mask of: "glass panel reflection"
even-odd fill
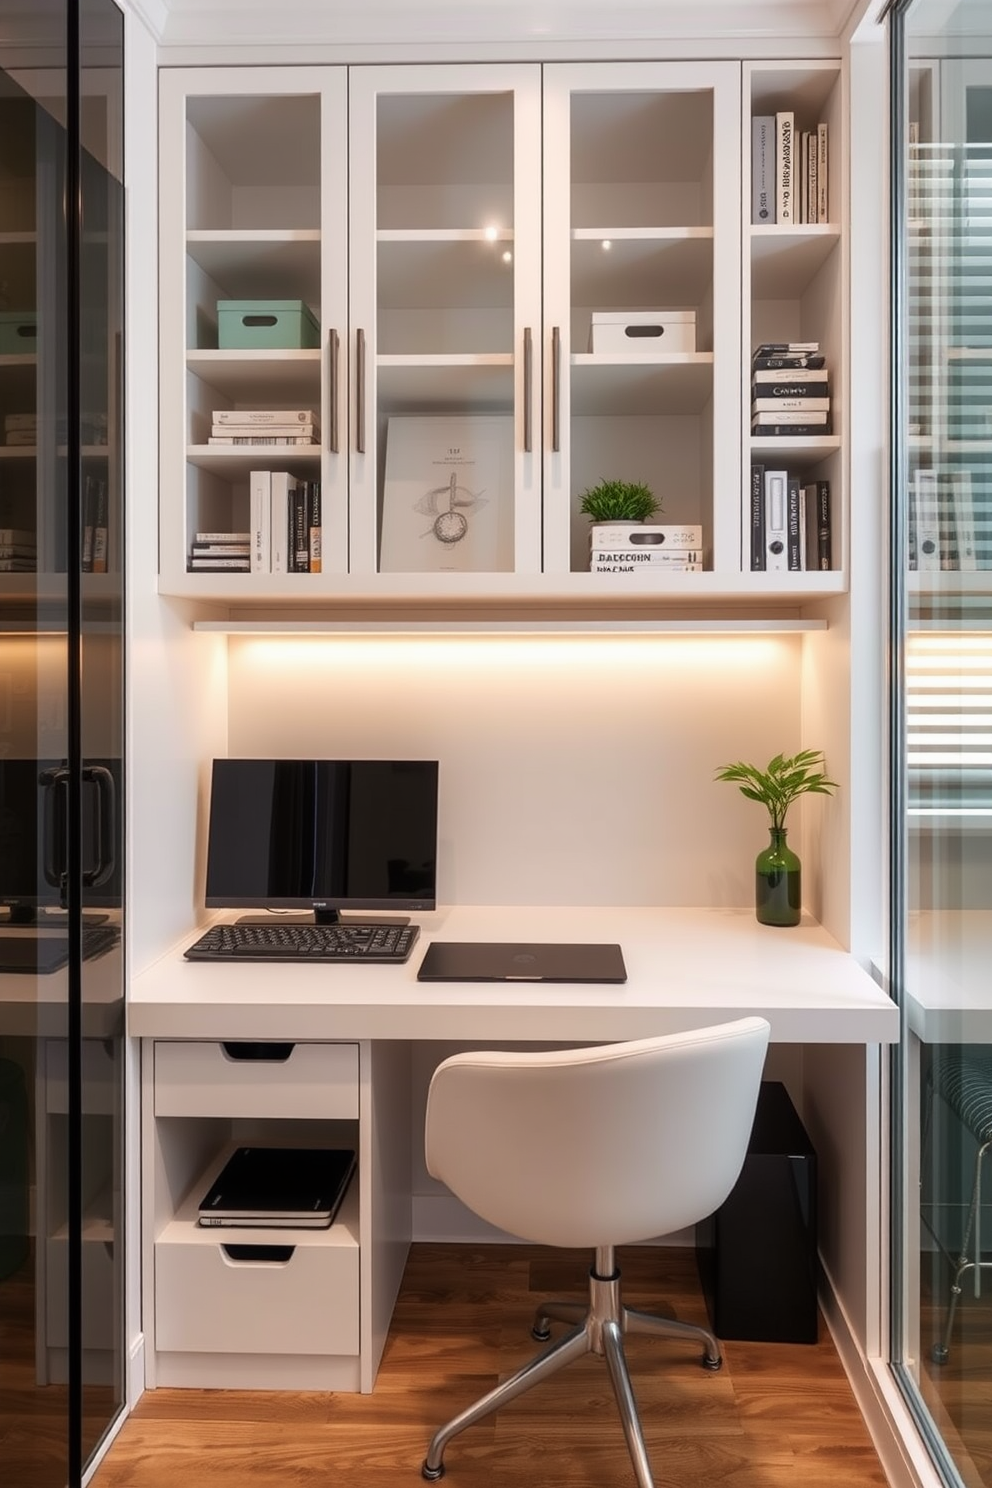
[[[992,941],[992,300],[992,19],[983,7],[950,9],[931,0],[915,0],[907,15],[907,111],[905,231],[907,249],[908,367],[906,491],[908,594],[904,701],[907,858],[906,1008],[908,1024],[909,1172],[918,1176],[919,1212],[906,1256],[909,1310],[904,1362],[911,1363],[949,1482],[992,1483],[987,1402],[992,1375],[992,1178],[986,1153],[992,1134],[992,987],[987,974]],[[958,35],[967,8],[968,38]]]

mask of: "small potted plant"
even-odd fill
[[[624,523],[640,524],[646,521],[660,509],[661,504],[649,487],[641,482],[631,482],[614,479],[601,479],[597,485],[586,490],[582,496],[580,509],[596,525]]]
[[[801,861],[787,844],[786,816],[793,802],[806,793],[832,794],[837,784],[826,776],[823,752],[805,749],[792,756],[776,755],[763,770],[749,763],[738,762],[719,767],[715,779],[738,784],[744,797],[762,803],[769,812],[770,844],[758,854],[755,867],[755,897],[756,917],[760,923],[777,926],[795,926],[801,921]]]
[[[605,548],[614,548],[624,541],[629,530],[646,522],[660,509],[661,503],[646,483],[604,478],[583,493],[580,510],[591,520],[590,539],[590,555]],[[624,539],[618,538],[617,527],[624,529]]]

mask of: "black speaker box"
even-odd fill
[[[740,1178],[725,1203],[696,1229],[697,1260],[712,1330],[720,1339],[809,1343],[818,1341],[817,1281],[818,1275],[816,1153],[782,1083],[767,1081],[762,1083],[751,1137]]]

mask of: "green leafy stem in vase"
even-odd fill
[[[788,810],[797,798],[807,793],[831,794],[838,784],[827,777],[823,752],[814,750],[804,750],[792,756],[776,755],[763,770],[742,761],[719,767],[715,779],[738,784],[743,796],[765,805],[769,813],[771,828],[784,830]]]

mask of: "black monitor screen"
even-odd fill
[[[372,910],[393,907],[424,910],[436,907],[438,762],[434,761],[373,761],[220,759],[213,762],[205,903],[208,908],[244,907],[313,909],[320,918],[342,909]]]

